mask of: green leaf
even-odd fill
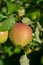
[[[2,25],[0,25],[0,31],[6,31],[11,29],[15,23],[15,21],[16,21],[14,16],[12,15],[10,15],[9,18],[3,21]]]
[[[13,55],[14,52],[12,50],[13,47],[9,47],[5,46],[4,49],[6,53],[10,56]]]
[[[16,47],[14,51],[14,53],[18,53],[22,50],[21,49],[20,47]]]
[[[7,2],[8,12],[7,14],[10,14],[18,10],[20,7],[15,4],[14,4],[11,2]]]
[[[43,56],[41,56],[41,64],[43,65]]]
[[[0,65],[4,65],[3,59],[2,61],[0,58]]]
[[[0,21],[4,18],[8,18],[6,16],[1,13],[0,14]]]

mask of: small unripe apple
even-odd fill
[[[8,31],[3,31],[5,32],[0,32],[0,44],[2,44],[7,40],[8,36]]]
[[[9,37],[12,42],[14,45],[18,45],[22,47],[27,46],[25,45],[29,44],[32,39],[32,31],[31,27],[23,23],[16,23],[10,31],[9,33]]]

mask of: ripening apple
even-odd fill
[[[5,32],[0,32],[0,44],[2,44],[7,40],[8,36],[8,31],[3,31]]]
[[[30,43],[32,39],[32,31],[31,27],[23,23],[15,23],[15,24],[11,30],[9,32],[9,37],[13,44],[17,46],[19,45],[19,46],[23,47]]]

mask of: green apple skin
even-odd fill
[[[9,32],[9,37],[12,42],[14,45],[23,47],[30,43],[30,42],[32,39],[32,31],[31,27],[23,23],[16,23],[13,27]]]
[[[3,44],[6,40],[7,42],[8,35],[8,31],[3,31],[5,32],[0,32],[0,44]]]

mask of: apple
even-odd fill
[[[0,32],[0,44],[2,44],[7,40],[8,36],[8,31],[3,31],[5,32]]]
[[[2,44],[7,41],[8,35],[8,31],[0,31],[0,44]],[[2,23],[2,21],[0,24],[1,27]]]
[[[9,32],[9,37],[11,41],[14,45],[23,47],[30,43],[32,39],[32,31],[31,27],[23,23],[15,23],[15,25],[13,27]]]

